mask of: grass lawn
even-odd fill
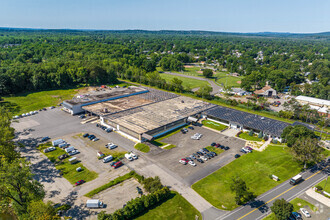
[[[330,140],[330,134],[328,134],[324,132],[323,132],[322,136],[322,140]],[[321,132],[315,132],[316,135],[321,136]]]
[[[297,174],[301,171],[302,165],[293,160],[292,156],[288,148],[286,147],[270,145],[262,152],[255,151],[251,153],[242,156],[203,179],[192,185],[192,188],[213,205],[218,208],[222,209],[231,210],[238,207],[235,203],[234,193],[230,189],[230,185],[234,176],[239,175],[246,183],[249,188],[257,195],[259,195],[271,189],[284,181]],[[278,176],[280,180],[277,183],[268,176],[273,174]]]
[[[177,78],[183,81],[182,85],[186,88],[188,88],[187,87],[192,89],[194,88],[201,87],[203,85],[208,85],[210,84],[206,81],[194,79],[189,78],[181,76],[176,76],[163,73],[164,74],[160,74],[161,78],[165,79],[168,83],[169,82],[174,78]]]
[[[139,143],[135,145],[135,149],[136,149],[142,152],[147,153],[150,151],[150,147],[148,145],[141,143]]]
[[[78,89],[68,89],[64,90],[55,90],[38,92],[30,93],[25,93],[10,97],[3,97],[4,101],[1,103],[8,106],[12,112],[18,115],[21,114],[40,109],[46,107],[55,106],[65,100],[70,99],[80,90]]]
[[[225,151],[223,150],[222,149],[211,146],[209,146],[205,148],[208,149],[210,151],[212,151],[218,154],[218,155],[222,153],[223,152]]]
[[[171,145],[167,145],[169,146],[162,148],[168,150],[176,147],[176,145],[170,144]]]
[[[250,136],[248,133],[244,132],[240,134],[239,137],[246,140],[253,141],[262,141],[262,139],[257,137],[258,136],[253,135],[255,136]]]
[[[326,180],[324,180],[318,184],[317,185],[317,186],[321,186],[323,189],[325,191],[329,193],[330,193],[330,177],[327,182],[327,183],[326,185]]]
[[[190,220],[195,219],[195,216],[198,216],[198,219],[202,220],[201,214],[185,199],[179,194],[176,192],[172,191],[169,199],[159,205],[158,205],[152,209],[149,210],[141,216],[140,216],[135,219],[140,220],[161,220],[165,219],[178,220]]]
[[[80,180],[90,181],[96,178],[97,178],[98,174],[97,173],[93,171],[89,171],[88,169],[83,166],[81,162],[79,162],[75,164],[70,164],[69,159],[72,157],[69,157],[61,161],[64,163],[56,163],[55,168],[63,172],[63,177],[67,179],[71,184],[76,184],[74,183]],[[43,149],[44,149],[52,145],[49,141],[48,143],[40,145],[39,145],[38,149],[45,155],[54,163],[56,161],[57,157],[65,153],[65,151],[57,147],[55,151],[50,152],[46,153],[43,153]],[[78,172],[75,169],[79,167],[83,168],[82,169],[82,171]]]
[[[240,87],[240,84],[236,82],[243,80],[241,79],[244,77],[236,77],[227,75],[227,73],[225,72],[218,72],[218,73],[214,75],[217,77],[217,81],[216,82],[223,85],[223,86],[232,87]]]
[[[214,122],[210,120],[203,120],[202,123],[204,126],[220,131],[221,131],[227,128],[228,128],[228,126],[215,122]]]
[[[314,211],[317,211],[317,208],[315,206],[308,202],[304,200],[299,198],[296,198],[294,199],[289,203],[293,204],[294,208],[294,211],[299,211],[299,209],[304,207],[309,206],[310,209]],[[277,218],[276,218],[274,213],[271,213],[271,214],[264,218],[262,219],[265,220],[277,220]]]

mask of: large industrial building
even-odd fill
[[[151,140],[168,132],[184,125],[189,122],[196,121],[201,117],[207,118],[229,126],[231,128],[239,130],[259,132],[261,131],[273,138],[281,140],[280,136],[284,128],[290,125],[290,124],[264,117],[216,105],[206,102],[164,91],[149,88],[133,86],[122,88],[106,88],[77,96],[71,100],[63,102],[63,106],[66,111],[74,115],[83,112],[98,116],[102,124],[115,130],[130,139],[140,142]]]

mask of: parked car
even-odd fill
[[[110,163],[110,166],[112,166],[117,162],[115,161],[114,161]]]
[[[56,107],[52,106],[51,105],[50,109],[54,109]]]
[[[202,148],[202,150],[206,151],[204,152],[209,152],[209,150],[205,148]]]
[[[79,115],[81,116],[77,116],[81,119],[83,119],[87,117],[84,115]]]
[[[310,213],[304,208],[300,208],[301,213],[306,217],[309,218],[311,217]]]
[[[48,111],[46,110],[48,109],[44,108],[41,110]]]
[[[100,139],[95,137],[96,138],[92,139],[93,142],[98,141]]]
[[[205,163],[204,162],[202,159],[198,158],[197,161],[201,163]]]
[[[186,165],[188,162],[189,161],[184,158],[180,159],[182,160],[179,160],[180,163]]]
[[[199,151],[195,152],[200,156],[203,156],[203,153]]]
[[[248,146],[244,147],[248,149],[251,151],[254,149]]]
[[[89,136],[89,135],[90,134],[86,133],[82,136],[85,138]]]
[[[298,220],[302,219],[302,217],[300,213],[296,212],[292,212],[292,214],[296,220]]]
[[[111,167],[116,168],[117,168],[123,165],[124,164],[120,161],[117,162]]]
[[[208,157],[203,156],[200,157],[200,158],[205,161],[209,160],[206,158]]]
[[[67,153],[71,156],[79,153],[79,151],[75,149],[75,150],[69,152]]]
[[[138,159],[138,157],[135,153],[131,152],[130,155],[134,160]]]
[[[64,158],[70,157],[66,154],[63,154],[59,156],[58,159],[61,160],[66,159]]]
[[[117,145],[113,144],[112,144],[108,146],[109,149],[113,149],[117,148]]]
[[[143,193],[143,192],[140,187],[136,187],[136,188],[138,192],[138,194],[142,195]]]
[[[195,153],[192,154],[192,155],[197,158],[198,156],[199,158],[199,155]]]
[[[197,158],[193,155],[190,155],[190,158],[195,159]]]
[[[233,157],[238,158],[240,157],[240,154],[237,154]]]
[[[181,129],[185,132],[188,132],[188,129],[186,128]]]
[[[107,128],[106,131],[107,132],[109,133],[113,130],[111,128]]]
[[[227,146],[223,147],[224,150],[228,150],[231,149]]]
[[[202,149],[200,149],[199,152],[200,152],[204,155],[206,152]]]
[[[194,130],[194,127],[190,126],[188,128],[192,130]]]
[[[40,140],[43,142],[44,142],[50,139],[47,135],[46,137],[44,137]]]
[[[212,145],[211,146],[215,147],[216,145],[216,143],[214,142],[210,144]]]
[[[44,148],[44,153],[50,152],[56,150],[56,148],[54,147],[49,147],[45,149]]]
[[[190,164],[188,165],[195,166],[197,165],[192,161],[187,162]]]
[[[80,180],[76,182],[75,185],[77,186],[82,184],[86,182],[84,180]]]
[[[133,159],[129,153],[126,153],[125,156],[125,158],[129,160],[129,161],[133,161]]]
[[[239,151],[243,153],[247,153],[243,148]]]
[[[214,152],[210,152],[210,154],[214,155],[212,156],[216,156],[218,155]]]

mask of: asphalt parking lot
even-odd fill
[[[162,142],[178,146],[169,150],[163,150],[156,154],[151,157],[184,179],[186,183],[190,185],[208,175],[234,159],[234,155],[238,153],[241,148],[245,145],[245,141],[236,138],[223,135],[219,133],[203,127],[197,126],[193,126],[195,130],[187,129],[189,130],[185,135],[180,132],[162,140]],[[212,141],[230,147],[230,149],[218,155],[203,163],[195,162],[197,166],[194,167],[188,164],[186,165],[179,163],[179,159],[187,157],[194,153],[200,149],[211,145]],[[196,133],[204,134],[200,140],[194,140],[190,137]]]

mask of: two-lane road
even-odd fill
[[[304,181],[298,184],[293,186],[289,184],[289,180],[283,183],[269,191],[256,198],[256,200],[250,203],[244,205],[223,216],[219,216],[216,220],[258,220],[264,218],[271,211],[270,208],[273,204],[275,200],[283,198],[289,201],[295,198],[308,189],[315,185],[319,182],[323,180],[329,175],[330,171],[330,167],[327,163],[325,165],[311,169],[303,173],[302,174]]]

